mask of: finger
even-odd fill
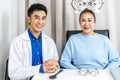
[[[49,68],[48,73],[52,73],[56,71],[56,69],[52,68],[54,69],[50,69]]]

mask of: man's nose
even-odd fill
[[[42,22],[42,20],[40,18],[38,22],[39,22],[40,25]]]

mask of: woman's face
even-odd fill
[[[83,29],[83,34],[88,35],[93,35],[94,33],[93,29],[94,30],[95,23],[96,23],[94,18],[93,14],[92,14],[88,12],[89,13],[83,13],[80,18],[80,24],[82,31]]]

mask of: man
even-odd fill
[[[44,73],[44,72],[48,73],[52,73],[56,71],[58,67],[58,55],[57,51],[56,46],[53,40],[42,32],[42,31],[46,24],[47,10],[45,6],[41,4],[33,4],[28,10],[28,15],[27,20],[29,24],[29,28],[22,34],[13,40],[13,41],[10,47],[8,68],[9,72],[9,76],[11,80],[28,80],[34,76],[35,74]]]

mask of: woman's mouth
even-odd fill
[[[84,27],[85,30],[89,30],[91,27]]]

